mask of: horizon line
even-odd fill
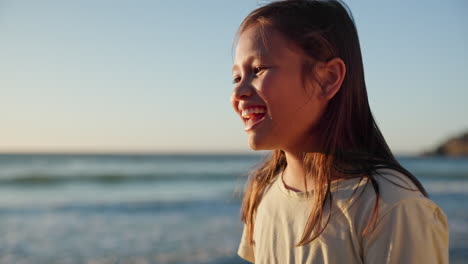
[[[206,154],[211,155],[215,154],[222,155],[231,155],[235,154],[244,155],[260,155],[263,151],[250,151],[234,150],[230,151],[222,150],[0,150],[0,155],[19,154],[55,154],[72,155],[76,154],[91,155],[173,155],[171,154],[178,155],[191,154],[195,155],[200,154]]]
[[[160,151],[152,150],[0,150],[0,155],[248,155],[259,156],[270,152],[271,150],[250,151],[238,150],[225,151],[219,150],[158,150]],[[419,157],[424,156],[424,153],[402,153],[394,152],[393,154],[397,157]]]

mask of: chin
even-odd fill
[[[250,145],[250,149],[251,149],[255,151],[265,150],[267,150],[256,145]]]
[[[272,145],[267,142],[263,140],[261,140],[254,138],[249,138],[249,146],[252,150],[256,151],[263,150],[273,150],[274,148]]]

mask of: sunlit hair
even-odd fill
[[[337,171],[349,178],[366,179],[366,184],[371,183],[376,195],[373,211],[362,234],[362,236],[373,230],[377,221],[380,193],[379,186],[375,178],[378,174],[377,169],[393,169],[406,175],[417,187],[422,194],[427,197],[427,193],[419,181],[397,161],[389,148],[376,123],[370,110],[364,77],[363,65],[358,35],[351,13],[345,4],[339,1],[307,0],[274,1],[253,11],[243,20],[237,33],[237,38],[249,27],[258,25],[261,32],[269,29],[273,29],[302,50],[306,55],[303,66],[303,75],[313,69],[316,62],[325,62],[336,57],[341,58],[346,66],[346,75],[340,89],[330,101],[318,125],[321,137],[318,141],[322,152],[304,153],[303,160],[306,172],[304,183],[307,189],[307,177],[313,178],[313,205],[302,236],[296,246],[303,246],[316,239],[324,231],[330,220],[333,197],[331,191],[332,171]],[[286,166],[285,153],[281,150],[273,150],[249,173],[241,208],[241,219],[246,224],[249,241],[254,245],[253,234],[255,214],[265,189]],[[304,80],[310,77],[316,79],[316,76],[303,76]]]

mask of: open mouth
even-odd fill
[[[244,117],[243,116],[244,120],[245,121],[254,122],[264,117],[265,115],[265,113],[254,113],[249,115],[248,115]]]
[[[266,107],[262,106],[257,106],[255,107],[251,107],[242,111],[242,117],[244,121],[245,125],[245,129],[246,131],[251,129],[256,125],[265,119],[266,113]]]

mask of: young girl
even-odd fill
[[[350,13],[341,2],[293,0],[272,2],[251,12],[240,25],[233,69],[234,87],[231,98],[232,105],[244,123],[250,147],[254,150],[272,150],[271,155],[250,175],[242,205],[242,220],[245,224],[238,252],[243,259],[257,263],[448,263],[448,228],[445,214],[429,197],[421,183],[394,158],[373,117],[368,102],[358,35]]]

